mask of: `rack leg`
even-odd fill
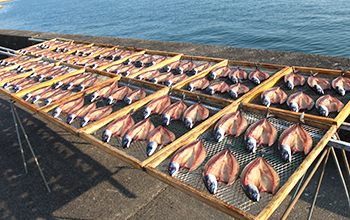
[[[15,114],[17,118],[17,120],[19,124],[27,142],[31,151],[32,155],[35,160],[37,166],[39,170],[41,176],[46,186],[48,191],[51,192],[41,168],[36,156],[32,147],[29,140],[24,128],[20,120],[20,118],[13,103],[11,101],[11,108],[15,111],[13,111]]]
[[[326,148],[323,152],[319,159],[315,165],[307,179],[306,179],[304,183],[293,200],[292,200],[290,204],[287,208],[281,219],[284,220],[285,220],[298,200],[313,176],[326,155],[327,153],[327,159],[328,157],[330,152],[329,148]]]

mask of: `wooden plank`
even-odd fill
[[[335,122],[336,120],[337,128],[339,128],[343,122],[347,119],[350,113],[350,102],[348,102],[343,108],[340,112],[336,117],[334,120]]]
[[[313,162],[324,149],[327,144],[332,137],[335,133],[337,129],[336,125],[333,125],[314,148],[308,155],[294,173],[290,176],[288,180],[278,191],[269,203],[264,209],[257,217],[256,219],[268,219],[272,214],[279,206],[305,173],[309,168]]]

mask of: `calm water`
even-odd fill
[[[93,1],[89,0],[60,0],[56,1],[38,0],[17,0],[3,5],[7,6],[0,10],[0,29],[12,29],[88,35],[170,41],[215,45],[242,47],[285,51],[318,54],[345,57],[350,57],[350,0],[333,1],[329,0],[273,0],[267,1],[245,0],[213,0],[189,1],[179,0],[175,1],[163,0],[130,0],[126,1],[110,0]]]

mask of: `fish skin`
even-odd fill
[[[170,78],[174,76],[171,72],[165,72],[167,73],[163,73],[158,75],[154,77],[153,77],[151,81],[156,84],[158,83],[162,83],[167,81]]]
[[[233,184],[237,178],[239,171],[239,165],[236,159],[229,149],[227,149],[218,153],[211,158],[207,163],[204,168],[203,175],[203,179],[206,187],[211,194],[216,194],[218,184],[225,183],[229,186]]]
[[[55,83],[54,87],[57,88],[58,88],[66,84],[67,84],[75,79],[80,77],[83,76],[83,73],[79,73],[79,74],[72,75],[66,78],[62,79],[62,80]]]
[[[144,70],[144,66],[142,67],[137,67],[133,65],[133,66],[128,69],[121,74],[126,77],[135,73],[142,70],[143,68]]]
[[[152,70],[144,72],[140,74],[136,77],[136,78],[140,80],[150,80],[156,76],[160,74],[159,70]]]
[[[202,140],[198,140],[190,143],[184,146],[174,155],[170,161],[168,169],[169,175],[173,176],[173,177],[182,169],[188,169],[190,173],[191,172],[199,167],[207,156],[207,154],[203,144],[203,138]]]
[[[194,125],[197,122],[205,120],[209,115],[209,110],[199,103],[197,101],[197,103],[191,106],[185,110],[182,117],[182,121],[185,123],[185,127],[191,129]]]
[[[238,83],[231,85],[227,90],[227,92],[234,98],[238,98],[238,95],[244,94],[248,92],[249,90],[249,88],[243,84],[239,83]]]
[[[116,102],[124,99],[127,95],[131,93],[133,91],[127,85],[117,89],[111,93],[110,94],[107,98],[106,102],[111,105],[114,102]]]
[[[346,76],[341,75],[332,81],[332,85],[333,89],[335,89],[340,95],[344,96],[346,92],[350,90],[350,79],[345,77]]]
[[[330,84],[327,80],[313,76],[310,76],[307,81],[308,85],[312,88],[316,90],[319,94],[324,94],[324,90],[328,90],[331,89],[331,85]]]
[[[287,95],[280,87],[273,87],[264,91],[261,95],[261,99],[263,104],[268,107],[272,104],[282,104],[286,101],[288,96]]]
[[[160,125],[157,128],[150,132],[147,138],[148,140],[147,149],[146,147],[147,153],[147,155],[150,156],[152,155],[158,146],[160,146],[161,149],[162,147],[162,146],[166,145],[174,141],[176,137],[175,134],[167,129]]]
[[[245,130],[247,127],[248,123],[246,119],[241,112],[242,111],[238,111],[227,114],[219,120],[216,124],[214,128],[214,134],[216,141],[221,142],[224,138],[227,134],[228,135],[236,137],[240,136]]]
[[[104,69],[104,71],[113,73],[117,73],[116,72],[119,68],[123,66],[123,64],[121,63],[117,64],[115,64],[108,67]]]
[[[168,59],[168,58],[164,56],[165,57],[160,57],[156,59],[151,61],[149,64],[149,66],[152,66],[156,64],[160,63]]]
[[[72,92],[68,90],[63,90],[59,93],[56,93],[45,100],[45,105],[47,105],[51,103],[60,99],[62,99],[71,95]]]
[[[116,136],[123,137],[135,123],[130,113],[129,114],[122,116],[114,120],[105,130],[102,135],[102,138],[104,142],[109,142],[110,138],[114,136]]]
[[[197,65],[191,61],[188,61],[188,62],[180,64],[177,68],[176,71],[177,73],[182,74],[189,71],[195,67]]]
[[[169,79],[165,81],[165,85],[167,85],[169,87],[178,83],[182,81],[187,79],[189,77],[185,74],[177,74],[179,75],[175,75],[169,78],[167,78]]]
[[[172,62],[171,63],[166,65],[164,68],[165,71],[168,72],[169,72],[175,69],[181,64],[181,60],[177,60]]]
[[[151,55],[149,56],[144,56],[144,57],[140,59],[135,62],[135,65],[139,67],[143,67],[148,64],[154,60],[154,59]]]
[[[238,83],[248,78],[248,74],[245,71],[241,70],[239,67],[231,71],[228,75],[229,79],[234,83]]]
[[[189,91],[193,91],[199,89],[203,90],[207,88],[210,84],[209,80],[206,79],[206,77],[202,77],[197,79],[196,79],[187,84],[187,87]]]
[[[298,121],[297,123],[291,126],[284,131],[283,132],[280,137],[278,147],[281,153],[282,157],[282,159],[286,162],[291,162],[291,154],[302,152],[306,155],[309,153],[312,147],[313,143],[313,141],[311,137],[303,128],[301,124],[301,121]],[[283,149],[288,146],[288,153],[289,151],[292,153],[285,154],[285,152]]]
[[[171,105],[163,111],[162,117],[163,125],[169,125],[171,120],[179,120],[181,119],[184,112],[187,107],[184,103],[183,100],[181,100]]]
[[[91,93],[90,97],[90,101],[92,102],[98,98],[98,97],[107,98],[111,93],[116,92],[114,91],[118,89],[118,81],[114,81],[99,89],[92,93]]]
[[[204,63],[200,65],[195,67],[189,71],[191,74],[195,75],[202,71],[211,67],[211,64],[209,63]]]
[[[69,124],[70,124],[77,118],[81,118],[88,113],[96,109],[96,103],[94,103],[96,102],[92,103],[88,105],[84,106],[72,113],[67,116],[67,118],[66,122]]]
[[[41,87],[37,89],[26,94],[23,98],[25,101],[28,101],[30,98],[35,96],[46,92],[50,90],[51,90],[51,86],[49,85],[47,86]]]
[[[226,77],[229,73],[231,71],[229,67],[226,65],[227,66],[222,66],[214,68],[209,74],[209,78],[213,80],[213,79]]]
[[[284,82],[288,85],[286,86],[290,89],[292,89],[296,86],[302,86],[304,85],[306,80],[305,79],[303,76],[298,74],[294,72],[292,72],[290,73],[285,75],[284,78]]]
[[[146,93],[141,87],[140,89],[134,90],[134,91],[129,93],[125,96],[124,101],[128,104],[130,104],[136,101],[143,99],[145,96],[146,98]]]
[[[344,106],[344,104],[336,98],[330,95],[324,95],[316,100],[316,107],[319,112],[321,115],[326,117],[331,112],[340,112],[341,110]],[[325,111],[324,113],[322,112]]]
[[[266,73],[258,69],[257,69],[253,71],[248,75],[249,81],[250,79],[253,83],[257,84],[259,84],[263,81],[269,78],[269,74]]]
[[[81,91],[96,84],[97,82],[98,84],[98,78],[97,76],[93,76],[89,78],[88,78],[79,85],[79,91]]]
[[[258,157],[258,158],[249,163],[243,170],[241,174],[241,184],[248,198],[257,203],[260,199],[260,192],[265,192],[275,194],[279,188],[280,184],[280,178],[278,174],[271,165],[268,164],[262,157]]]
[[[217,82],[212,84],[205,89],[207,90],[209,94],[213,95],[216,92],[222,93],[226,92],[226,91],[228,88],[229,87],[225,81],[219,81],[221,82]]]
[[[308,109],[306,110],[311,110],[313,107],[315,103],[314,103],[313,99],[301,91],[300,92],[290,95],[287,100],[287,104],[292,111],[299,112],[299,110]]]
[[[130,145],[132,141],[143,140],[145,140],[150,132],[155,128],[153,124],[150,120],[150,118],[148,118],[141,121],[139,122],[130,128],[128,132],[124,135],[122,141],[122,145],[124,148],[128,148]]]
[[[113,110],[111,106],[103,106],[105,107],[101,107],[87,113],[81,120],[81,127],[83,127],[89,122],[98,120],[103,118],[110,114],[112,111]]]
[[[94,76],[90,73],[86,73],[88,74],[83,74],[83,75],[79,77],[74,79],[71,81],[66,85],[66,89],[70,89],[74,87],[75,86],[77,86],[86,80],[92,77],[96,77]]]
[[[167,95],[162,96],[158,98],[157,98],[149,103],[144,109],[143,114],[144,118],[145,118],[149,117],[152,113],[159,114],[161,114],[169,105],[170,107],[171,102],[169,94],[165,94]]]
[[[264,118],[260,120],[251,125],[247,130],[244,138],[246,141],[248,150],[253,152],[254,154],[256,150],[260,145],[265,145],[270,146],[276,141],[277,137],[277,131],[275,127],[266,119],[268,118]],[[257,144],[250,145],[250,141],[254,141],[255,139],[256,143]]]
[[[24,81],[30,80],[26,77],[21,77],[16,79],[15,79],[8,82],[3,85],[4,90],[5,89],[11,86],[13,86]]]
[[[72,100],[68,101],[61,105],[55,108],[53,113],[53,117],[57,118],[61,112],[62,113],[69,114],[75,111],[83,106],[84,102],[84,96],[83,96],[76,98]]]
[[[32,102],[33,103],[37,102],[39,100],[44,100],[57,93],[61,92],[61,89],[60,88],[56,89],[51,89],[51,86],[50,89],[46,90],[41,93],[38,94],[33,97]]]
[[[123,62],[127,65],[137,62],[140,58],[141,59],[145,57],[145,54],[140,54],[133,56],[129,58],[125,61]]]

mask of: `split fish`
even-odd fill
[[[136,90],[135,90],[132,92],[128,93],[124,99],[125,103],[130,104],[133,102],[143,99],[146,95],[146,92],[141,88]]]
[[[145,140],[148,135],[154,128],[154,126],[150,120],[150,118],[148,118],[141,121],[139,122],[130,128],[130,130],[123,136],[122,141],[122,145],[124,148],[128,148],[130,145],[132,141],[141,140]]]
[[[209,80],[206,79],[206,77],[203,77],[196,79],[187,84],[187,88],[189,91],[193,91],[197,89],[199,89],[203,90],[207,88],[210,84]]]
[[[239,67],[231,71],[228,75],[229,79],[234,83],[238,83],[248,78],[248,74],[245,71],[241,70]]]
[[[246,132],[244,138],[246,142],[246,148],[247,148],[249,152],[251,152],[255,153],[257,148],[261,145],[265,145],[270,146],[276,141],[277,137],[277,131],[276,129],[268,120],[269,113],[267,112],[266,117],[256,122],[249,127]]]
[[[306,156],[310,151],[312,147],[313,143],[313,141],[310,135],[303,129],[302,125],[303,121],[304,113],[302,113],[302,114],[299,121],[295,124],[290,127],[283,132],[280,137],[278,147],[281,154],[282,158],[285,162],[291,162],[291,158],[293,153],[299,152],[303,152]]]
[[[180,75],[176,75],[171,77],[165,81],[165,85],[169,87],[178,83],[182,81],[187,79],[189,77],[185,74],[178,74]]]
[[[236,159],[229,149],[220,152],[213,156],[207,163],[204,168],[203,175],[203,179],[206,187],[211,194],[215,194],[220,183],[226,183],[228,187],[233,184],[237,178],[239,171],[239,165]]]
[[[162,83],[167,81],[170,78],[174,76],[171,72],[165,72],[167,73],[163,73],[158,75],[154,77],[153,77],[151,81],[156,84],[158,83]]]
[[[123,76],[127,77],[127,76],[135,74],[135,73],[144,69],[144,66],[140,67],[133,66],[131,67],[122,73]]]
[[[228,135],[236,137],[240,136],[245,130],[248,124],[248,123],[246,119],[241,112],[242,111],[235,111],[237,112],[230,113],[221,118],[216,124],[214,128],[214,134],[216,141],[221,142],[227,134]]]
[[[3,88],[6,89],[10,87],[11,86],[13,86],[17,84],[23,82],[21,81],[25,81],[30,80],[26,77],[22,77],[6,82],[3,86]]]
[[[149,66],[153,66],[154,65],[162,62],[166,60],[167,58],[165,55],[164,57],[160,57],[156,59],[151,61],[150,63],[149,61]]]
[[[178,66],[176,70],[177,73],[182,74],[191,70],[197,65],[191,61],[184,63]]]
[[[106,98],[112,93],[116,90],[118,89],[118,81],[114,81],[99,89],[92,93],[91,92],[90,98],[90,102],[96,101],[95,100],[99,97]]]
[[[279,187],[280,183],[280,178],[278,174],[271,165],[268,164],[262,157],[258,157],[258,158],[248,164],[244,169],[241,174],[241,182],[243,189],[245,193],[249,199],[255,202],[259,202],[260,198],[260,192],[265,192],[269,193],[274,194],[276,193]]]
[[[164,68],[165,72],[168,72],[172,71],[172,70],[177,68],[181,63],[181,62],[180,60],[176,60],[176,61],[171,62],[173,63],[167,64]]]
[[[149,80],[160,74],[159,70],[151,70],[149,71],[144,72],[140,74],[136,77],[136,78],[140,80]]]
[[[152,101],[145,107],[143,111],[143,115],[144,119],[145,119],[151,115],[153,113],[157,114],[161,114],[171,103],[169,94],[164,95]]]
[[[319,78],[314,75],[318,74],[316,73],[314,74],[308,78],[308,85],[312,88],[316,90],[316,92],[323,95],[324,94],[324,90],[328,90],[331,89],[330,83],[326,80],[321,78]]]
[[[297,112],[298,112],[303,109],[311,110],[313,108],[314,104],[314,102],[312,98],[301,91],[302,92],[295,93],[289,96],[289,97],[287,100],[287,104],[292,111]]]
[[[49,84],[48,86],[42,87],[28,93],[22,98],[26,101],[27,101],[32,97],[43,93],[48,91],[51,90],[51,86]]]
[[[209,74],[209,78],[213,80],[214,79],[219,78],[226,77],[230,71],[229,67],[228,66],[227,64],[226,66],[222,66],[214,68]]]
[[[71,81],[66,85],[66,89],[71,89],[75,86],[77,86],[82,83],[86,80],[93,77],[96,77],[91,74],[89,72],[88,74],[84,74],[81,76],[77,78],[76,78]]]
[[[68,90],[64,90],[58,93],[55,93],[55,94],[46,99],[44,105],[48,105],[53,102],[64,98],[71,95],[72,92]]]
[[[138,60],[142,60],[145,56],[145,54],[138,54],[140,55],[136,55],[129,58],[124,61],[124,64],[129,65],[129,64],[137,62]]]
[[[60,114],[61,113],[69,114],[75,111],[83,106],[84,102],[84,96],[82,96],[75,99],[68,101],[61,105],[57,107],[53,110],[53,117],[57,118]]]
[[[181,119],[184,112],[187,107],[184,103],[184,101],[182,100],[171,105],[166,109],[164,111],[162,115],[163,126],[164,125],[169,125],[171,120],[179,120]]]
[[[327,117],[330,112],[340,112],[344,105],[343,103],[336,98],[330,95],[326,95],[317,99],[316,103],[316,107],[320,115]]]
[[[338,77],[332,81],[332,85],[333,89],[335,89],[340,95],[344,96],[346,92],[350,90],[350,79],[345,77],[344,76],[345,72],[343,72],[341,76]]]
[[[209,115],[209,110],[202,105],[198,102],[197,103],[191,106],[185,110],[182,117],[182,121],[184,122],[186,128],[191,129],[193,129],[192,128],[196,122],[205,120]]]
[[[56,88],[58,88],[66,84],[67,84],[75,79],[83,76],[83,73],[79,73],[79,74],[72,75],[66,78],[61,80],[61,81],[56,82],[54,86]]]
[[[122,116],[114,120],[104,131],[102,135],[102,140],[105,142],[109,142],[111,137],[116,136],[123,137],[135,123],[131,116],[130,112],[129,114]]]
[[[238,98],[239,95],[247,93],[249,90],[249,88],[243,84],[239,83],[235,83],[237,84],[234,84],[227,89],[227,91],[229,94],[230,95],[234,98]]]
[[[195,67],[189,71],[191,74],[195,75],[202,71],[204,71],[204,70],[209,68],[210,66],[211,68],[211,64],[209,63],[204,63],[200,65]]]
[[[261,94],[261,98],[263,105],[267,106],[268,107],[272,104],[283,104],[286,100],[288,96],[287,95],[280,87],[273,87],[266,90]]]
[[[124,65],[121,63],[117,64],[115,64],[108,67],[103,70],[107,72],[115,73],[118,74],[115,72],[118,72],[118,69]]]
[[[127,84],[126,86],[119,88],[114,91],[108,96],[106,100],[107,104],[111,105],[113,103],[124,99],[127,95],[131,93],[132,91]]]
[[[301,75],[297,74],[297,71],[294,71],[294,68],[293,71],[293,72],[290,73],[285,75],[284,77],[284,81],[286,84],[288,88],[292,90],[295,86],[303,86],[305,83],[305,78]]]
[[[96,102],[92,103],[88,105],[84,106],[72,113],[67,116],[67,120],[66,120],[68,124],[70,124],[77,118],[81,118],[88,113],[96,109],[96,103],[94,103]]]
[[[80,91],[84,90],[84,89],[92,86],[96,84],[97,82],[98,84],[98,77],[94,76],[92,77],[91,77],[82,82],[79,86],[78,91]]]
[[[216,92],[222,93],[226,92],[226,91],[228,88],[229,87],[225,81],[219,81],[221,82],[217,82],[212,84],[206,88],[206,89],[210,95],[212,95]]]
[[[147,150],[147,155],[150,156],[154,153],[158,146],[159,145],[161,149],[162,147],[162,146],[166,145],[174,141],[176,137],[175,136],[173,132],[172,132],[160,125],[155,129],[149,133],[148,138],[148,142],[146,150]]]
[[[168,173],[173,177],[182,169],[188,169],[190,173],[191,172],[199,167],[202,163],[206,157],[207,154],[203,144],[204,139],[200,140],[198,140],[186,145],[179,150],[172,158],[170,161],[168,169]]]
[[[260,84],[260,83],[268,78],[269,78],[269,74],[267,74],[267,73],[260,70],[259,69],[259,68],[256,64],[256,70],[252,71],[249,75],[248,77],[252,82],[256,84]]]
[[[112,108],[111,106],[104,106],[106,107],[101,107],[94,110],[88,113],[81,119],[81,124],[80,122],[81,127],[83,127],[90,121],[94,121],[98,119],[101,119],[105,117],[111,113],[113,109]]]
[[[56,89],[51,89],[51,86],[49,90],[45,90],[45,91],[39,94],[33,96],[32,102],[33,104],[40,100],[42,100],[46,99],[55,94],[61,91],[61,89],[60,88]]]

